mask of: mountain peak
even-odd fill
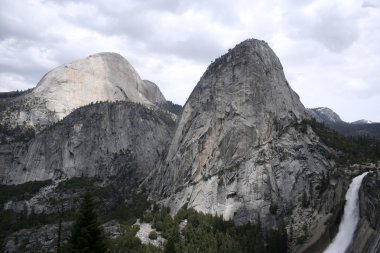
[[[311,116],[317,120],[317,121],[322,122],[337,123],[342,122],[342,121],[339,115],[328,107],[320,107],[316,108],[311,108],[307,109],[307,111],[310,115]]]
[[[233,49],[229,49],[228,52],[213,61],[209,66],[206,71],[204,75],[205,76],[216,71],[222,65],[229,64],[237,60],[239,61],[250,58],[255,57],[257,62],[255,63],[260,63],[260,65],[265,67],[266,69],[270,68],[281,69],[282,71],[282,66],[278,58],[273,51],[269,46],[267,42],[261,40],[253,39],[248,39],[236,45]]]
[[[144,87],[143,88],[143,92],[150,102],[157,104],[166,102],[166,100],[164,96],[161,92],[159,88],[154,82],[147,80],[143,80]]]
[[[76,108],[98,101],[111,101],[124,100],[149,105],[153,104],[140,92],[144,89],[144,84],[132,65],[121,55],[114,53],[99,53],[56,68],[45,75],[29,96],[39,97],[45,99],[47,108],[51,111],[56,112],[59,118],[64,117]]]
[[[247,220],[257,216],[241,215],[234,215],[240,212],[245,212],[239,199],[233,196],[241,196],[240,180],[244,181],[244,176],[253,175],[257,166],[256,159],[263,163],[265,158],[276,152],[270,143],[275,142],[293,125],[307,117],[305,110],[297,95],[290,87],[285,78],[280,61],[266,42],[251,39],[241,43],[224,55],[215,60],[207,69],[196,86],[185,105],[165,161],[163,177],[155,176],[156,183],[146,187],[158,187],[157,192],[163,192],[166,196],[170,196],[171,210],[177,210],[186,203],[200,211],[215,213],[227,219]],[[250,199],[245,201],[249,209],[257,210],[270,204]],[[265,191],[264,187],[253,190],[247,195],[264,195]],[[237,172],[242,178],[233,174]],[[292,143],[291,138],[287,144]],[[219,192],[223,192],[219,197]]]
[[[123,56],[118,53],[114,52],[98,52],[100,53],[96,53],[88,56],[89,57],[103,56],[108,57],[113,57],[124,58]]]
[[[25,95],[22,103],[27,103],[31,109],[22,113],[23,117],[15,115],[14,119],[20,124],[25,121],[34,126],[39,125],[43,128],[44,126],[61,119],[77,108],[96,102],[107,101],[128,101],[141,104],[150,107],[157,103],[161,103],[166,101],[164,97],[157,86],[153,83],[148,84],[142,80],[131,64],[120,54],[109,52],[101,52],[58,67],[52,70],[45,75],[31,92]],[[46,115],[49,115],[49,120],[46,120]],[[13,121],[9,117],[8,121]]]
[[[370,124],[375,123],[369,120],[364,119],[360,119],[362,120],[358,120],[351,123],[354,124]]]

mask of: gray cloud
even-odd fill
[[[380,121],[380,116],[374,108],[376,103],[380,98],[380,91],[378,70],[380,66],[380,47],[377,43],[380,39],[380,7],[377,0],[351,0],[347,1],[331,0],[293,0],[289,1],[265,0],[252,1],[248,0],[225,1],[213,0],[208,1],[164,0],[87,1],[83,0],[35,0],[26,2],[9,0],[1,0],[0,21],[0,91],[33,87],[46,72],[59,65],[102,51],[115,51],[125,56],[132,64],[142,77],[156,82],[162,89],[166,97],[178,103],[183,103],[210,62],[244,39],[254,37],[268,41],[280,58],[290,83],[306,106],[329,106],[340,114],[343,119],[350,121],[365,117],[371,120]]]
[[[324,46],[332,52],[340,52],[346,49],[356,42],[359,36],[359,31],[358,24],[363,16],[356,14],[346,13],[342,11],[339,5],[329,4],[308,9],[292,10],[288,13],[289,17],[289,24],[291,25],[292,29],[291,35],[296,38],[303,39],[307,39],[321,43]]]
[[[315,39],[319,41],[328,48],[333,51],[339,52],[347,48],[353,44],[357,40],[358,36],[358,31],[355,22],[348,22],[341,17],[335,11],[329,11],[324,13],[320,16],[320,20],[313,25],[310,30],[308,36]]]
[[[362,6],[364,7],[379,8],[380,8],[380,4],[379,1],[375,0],[364,0]]]

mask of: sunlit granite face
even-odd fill
[[[120,55],[113,53],[100,53],[57,68],[48,73],[39,83],[30,96],[35,96],[44,98],[48,109],[55,112],[61,118],[67,115],[74,109],[93,102],[100,101],[112,101],[123,100],[150,105],[153,103],[142,93],[144,86],[143,82],[137,73],[127,60]]]
[[[46,74],[32,91],[9,102],[10,106],[1,113],[1,123],[6,123],[14,126],[25,124],[33,126],[38,132],[46,127],[60,120],[78,108],[93,103],[105,101],[126,101],[138,103],[149,107],[153,107],[159,103],[163,103],[166,101],[160,90],[154,83],[147,81],[142,81],[139,75],[128,61],[120,55],[115,53],[99,53],[56,68]]]

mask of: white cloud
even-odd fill
[[[33,87],[46,72],[59,65],[102,51],[115,51],[125,56],[137,70],[143,79],[150,79],[158,84],[167,98],[183,104],[210,62],[246,38],[256,38],[266,40],[278,55],[283,64],[286,75],[291,85],[300,96],[302,101],[307,107],[328,106],[339,113],[344,120],[351,121],[361,118],[367,118],[374,121],[380,121],[380,116],[376,110],[380,96],[380,76],[378,72],[380,65],[380,11],[378,1],[370,0],[321,0],[303,1],[295,0],[283,1],[279,0],[193,1],[177,0],[75,1],[71,0],[61,1],[33,0],[25,1],[0,0],[0,90],[12,90]]]
[[[31,87],[26,84],[27,83],[24,77],[19,75],[13,74],[4,73],[0,73],[0,81],[1,85],[0,88],[0,92],[4,92],[12,90],[25,90]]]

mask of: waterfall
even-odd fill
[[[323,253],[344,253],[349,246],[352,240],[357,224],[359,220],[359,191],[361,183],[364,177],[368,172],[366,172],[358,176],[353,179],[345,196],[346,202],[344,209],[344,213],[343,217],[339,226],[339,230],[336,236],[333,241],[329,246]]]

